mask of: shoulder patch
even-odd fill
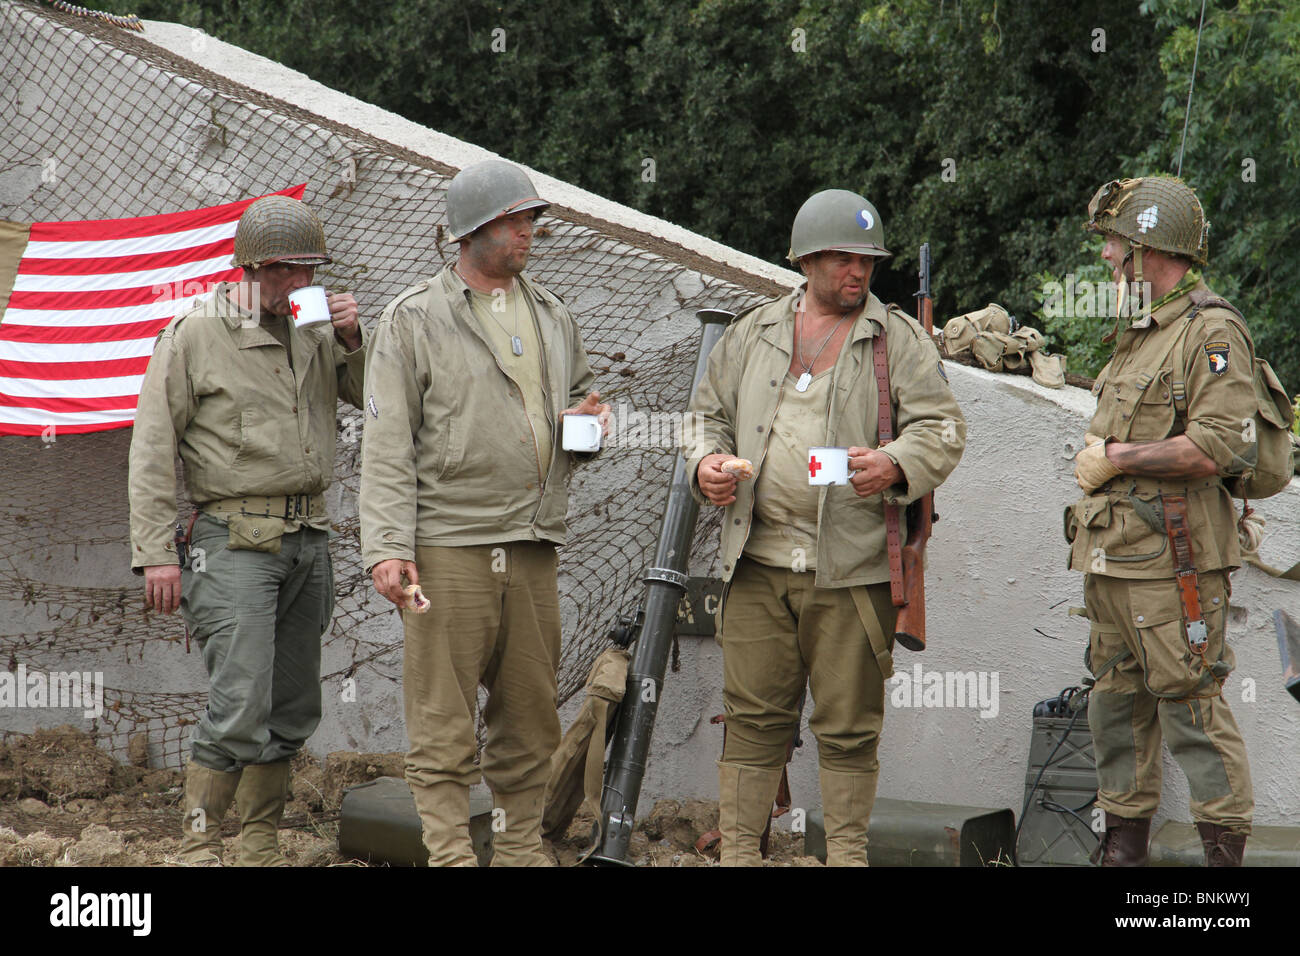
[[[1221,375],[1227,371],[1229,366],[1229,356],[1230,346],[1226,340],[1215,340],[1206,342],[1203,348],[1206,355],[1210,371],[1217,375]]]

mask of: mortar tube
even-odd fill
[[[690,551],[700,506],[691,493],[685,457],[677,454],[653,565],[647,570],[643,620],[629,666],[625,693],[619,711],[606,766],[596,844],[584,862],[593,865],[629,866],[626,859],[674,632],[680,600],[685,592]],[[725,310],[707,309],[695,313],[703,325],[691,395],[706,371],[709,354],[735,315]]]

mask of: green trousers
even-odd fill
[[[892,637],[896,618],[888,583],[851,588],[815,588],[815,574],[771,567],[744,557],[738,563],[722,612],[722,643],[724,658],[724,696],[727,730],[723,761],[758,768],[781,768],[799,718],[796,708],[806,685],[810,686],[814,705],[809,727],[817,741],[820,766],[833,771],[868,774],[878,769],[877,750],[884,714],[884,682],[892,673]]]
[[[528,832],[532,859],[540,853],[540,836],[532,837],[532,828],[540,825],[544,789],[550,770],[550,758],[560,742],[556,677],[562,641],[557,585],[557,554],[552,543],[519,541],[497,545],[415,548],[421,588],[433,607],[423,615],[404,610],[404,712],[410,744],[405,773],[420,813],[431,866],[465,861],[468,853],[468,790],[482,774],[501,808],[511,803],[510,812]],[[478,686],[488,692],[483,717],[487,735],[480,764],[475,765]],[[516,820],[507,819],[493,841],[505,846],[515,834]],[[528,798],[511,801],[508,796],[528,792]]]
[[[326,532],[306,528],[282,536],[280,553],[228,549],[229,528],[221,521],[202,513],[192,532],[190,567],[183,571],[181,611],[200,647],[209,678],[208,704],[191,737],[191,759],[210,770],[227,771],[248,765],[286,761],[298,752],[321,720],[320,656],[322,636],[329,627],[334,609],[332,567]]]
[[[1244,743],[1220,686],[1236,662],[1224,639],[1230,588],[1227,572],[1199,573],[1200,600],[1209,638],[1204,656],[1192,653],[1185,634],[1181,599],[1173,579],[1137,580],[1091,575],[1085,577],[1085,597],[1091,628],[1087,660],[1093,675],[1101,674],[1090,696],[1088,713],[1097,763],[1100,807],[1123,818],[1152,817],[1158,807],[1161,788],[1161,744],[1164,740],[1189,781],[1191,814],[1196,822],[1210,823],[1249,834],[1253,812],[1253,791]]]

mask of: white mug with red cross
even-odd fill
[[[325,288],[321,286],[309,286],[293,291],[288,297],[294,325],[299,328],[330,321],[330,315]]]
[[[837,447],[815,447],[808,450],[808,485],[849,484],[848,449]]]

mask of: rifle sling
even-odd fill
[[[1199,600],[1198,580],[1188,523],[1186,497],[1167,495],[1162,497],[1166,531],[1170,543],[1175,568],[1176,580],[1182,604],[1186,635],[1191,651],[1204,656],[1208,640],[1207,631]]]
[[[878,447],[883,447],[895,438],[890,391],[886,333],[882,327],[873,339],[873,361],[878,393]],[[900,511],[899,506],[886,503],[884,507],[892,603],[896,607],[903,607],[906,602],[903,577]]]

